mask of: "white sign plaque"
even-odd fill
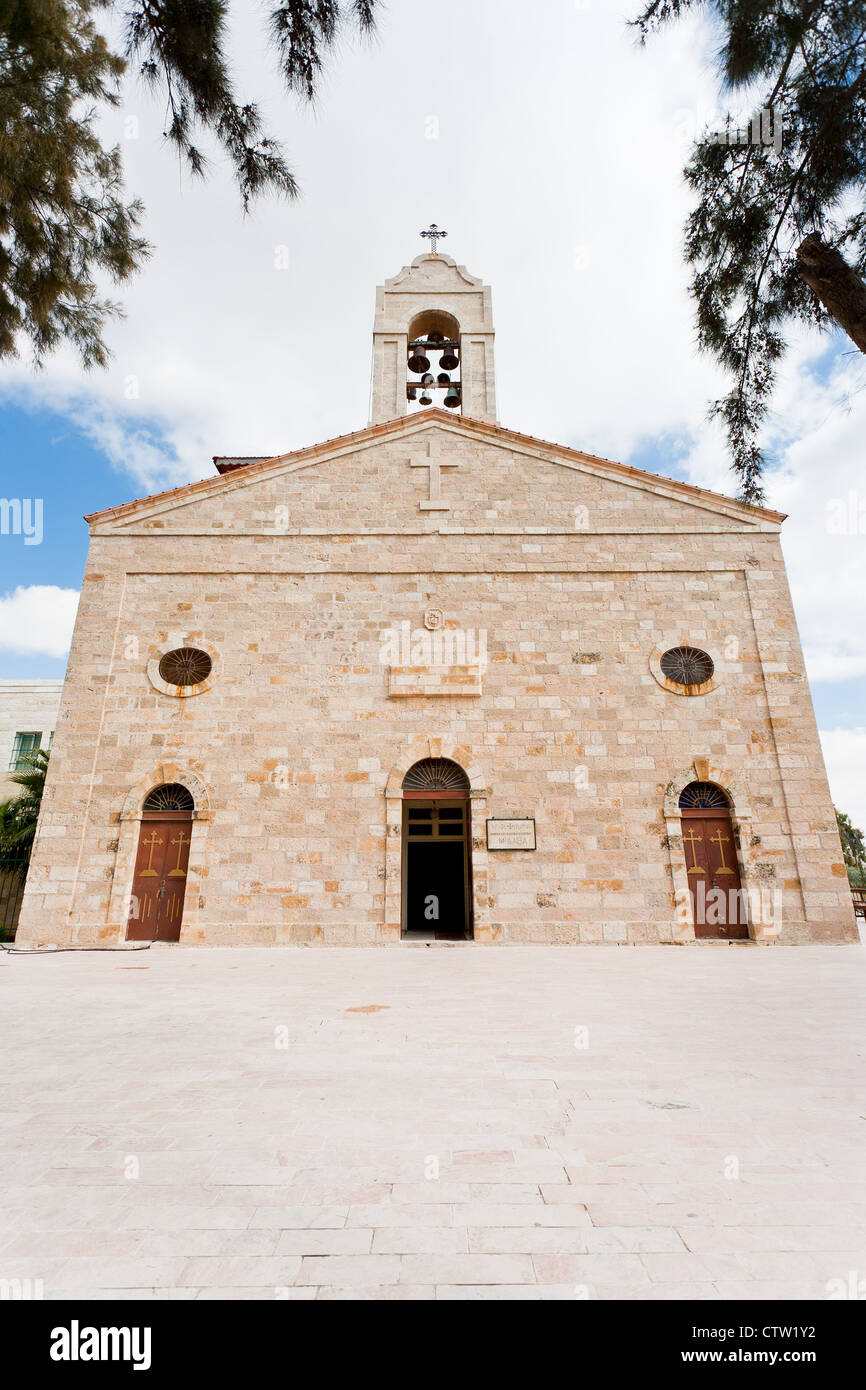
[[[535,818],[493,818],[486,821],[487,839],[487,849],[492,851],[501,850],[536,850]]]

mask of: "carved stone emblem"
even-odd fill
[[[425,612],[423,620],[425,627],[429,630],[436,630],[442,628],[445,622],[445,616],[443,610],[433,607],[429,607]]]

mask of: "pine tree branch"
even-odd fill
[[[841,327],[862,353],[866,354],[866,284],[838,250],[824,242],[818,233],[811,233],[803,239],[796,251],[797,269],[799,276],[811,289],[829,314]]]
[[[776,248],[780,232],[796,192],[798,183],[810,159],[817,141],[816,136],[806,152],[797,170],[792,179],[785,199],[768,242],[760,268],[751,288],[749,308],[749,320],[745,347],[743,368],[738,389],[742,391],[748,366],[752,335],[758,306],[760,301],[760,289],[769,264],[771,255]]]

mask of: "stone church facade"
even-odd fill
[[[40,824],[17,939],[86,943],[158,938],[186,943],[396,943],[408,935],[507,943],[688,942],[703,939],[788,943],[855,939],[853,911],[779,541],[782,515],[503,428],[496,423],[491,293],[449,256],[422,254],[377,292],[371,424],[353,434],[270,459],[217,459],[218,476],[90,516],[91,542]]]

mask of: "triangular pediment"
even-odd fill
[[[218,476],[88,516],[93,533],[258,534],[414,533],[431,530],[485,533],[675,534],[702,531],[777,531],[784,516],[622,464],[435,408],[293,452],[246,463]]]

